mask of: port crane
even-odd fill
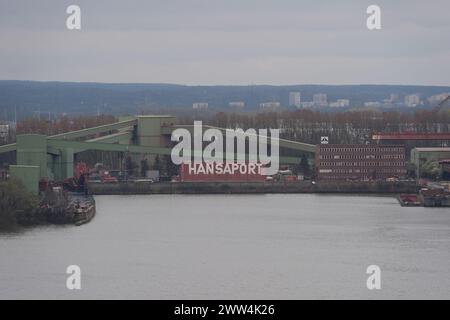
[[[450,101],[450,94],[435,106],[432,108],[432,112],[436,113],[441,111],[444,107],[446,103],[446,102]]]

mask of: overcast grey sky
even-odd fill
[[[397,84],[450,85],[450,0],[407,1],[399,0],[381,1],[351,0],[347,1],[259,0],[128,0],[124,1],[112,0],[0,0],[0,79],[112,82],[130,82],[195,84]],[[382,10],[382,31],[369,31],[366,27],[366,8],[371,4],[378,4]],[[75,3],[81,7],[82,27],[80,31],[66,30],[66,7]]]

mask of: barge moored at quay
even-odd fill
[[[398,198],[400,205],[406,207],[442,207],[450,207],[450,191],[442,188],[422,188],[419,192],[419,194],[399,194]]]
[[[38,207],[31,212],[20,212],[17,219],[19,224],[24,225],[53,224],[70,224],[78,226],[89,222],[94,218],[96,211],[95,200],[92,195],[79,192],[67,192],[61,187],[50,187],[41,195],[41,199]]]

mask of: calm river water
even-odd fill
[[[162,195],[140,196],[97,196],[97,215],[91,223],[78,227],[61,227],[55,226],[31,229],[18,234],[0,235],[0,299],[44,298],[69,299],[95,298],[178,299],[333,299],[341,298],[367,299],[424,298],[450,299],[450,209],[401,208],[395,198],[387,197],[296,194],[298,195]],[[66,285],[66,267],[75,264],[81,267],[82,290],[67,290]],[[368,290],[366,286],[366,268],[373,264],[381,267],[381,290]]]

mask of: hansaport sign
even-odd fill
[[[265,169],[261,163],[222,163],[218,162],[206,163],[208,162],[198,163],[193,162],[189,163],[183,163],[180,167],[180,182],[219,182],[223,181],[240,182],[254,182],[263,181],[267,178],[264,174]]]

